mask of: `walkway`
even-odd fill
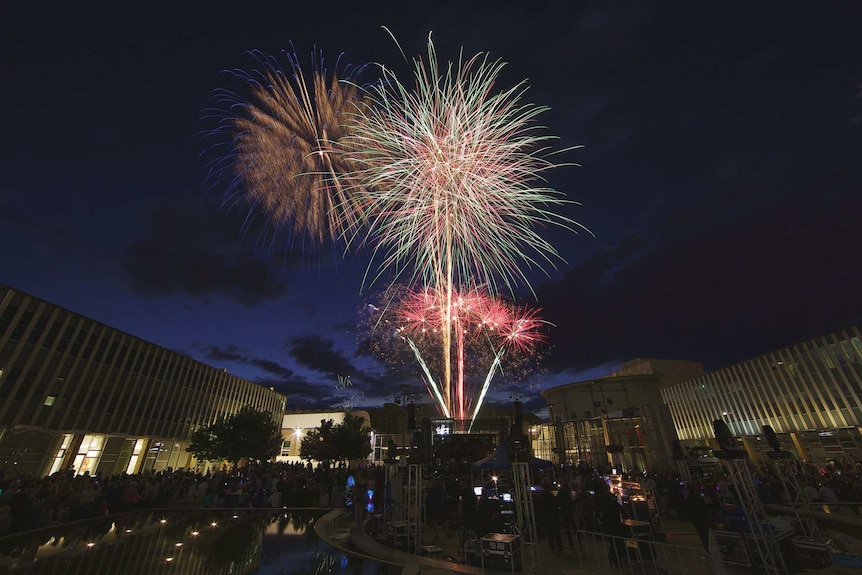
[[[458,563],[462,555],[456,535],[435,541],[425,541],[429,545],[435,545],[439,548],[434,557],[423,557],[391,548],[371,536],[363,529],[348,530],[351,547],[363,554],[385,562],[403,566],[402,575],[423,575],[511,573],[511,571],[501,571]],[[552,552],[543,538],[538,547],[540,575],[582,575],[608,573],[652,573],[656,571],[651,567],[642,570],[640,563],[631,562],[622,569],[607,565],[605,542],[581,542],[581,552],[590,555],[590,560],[582,560],[577,550],[567,549]],[[670,518],[663,520],[662,527],[667,539],[664,543],[678,547],[683,551],[678,562],[684,564],[688,573],[711,573],[711,568],[692,525],[687,521]],[[319,535],[337,546],[337,540],[333,543],[333,533],[338,531],[347,532],[346,528],[336,526],[343,520],[336,511],[319,520],[315,528]],[[585,570],[582,565],[594,565],[593,570]],[[698,561],[701,565],[691,564]]]

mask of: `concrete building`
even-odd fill
[[[0,466],[8,473],[48,474],[73,467],[78,473],[107,474],[188,467],[194,463],[186,448],[192,432],[248,405],[273,414],[274,421],[281,421],[286,398],[279,393],[128,334],[9,287],[0,285]]]
[[[542,396],[547,400],[552,426],[530,428],[537,456],[572,465],[582,462],[599,468],[635,469],[653,471],[672,467],[670,446],[675,435],[669,412],[663,402],[661,389],[704,374],[702,365],[696,362],[676,360],[636,359],[624,364],[608,376],[570,383],[543,391]]]
[[[766,442],[760,438],[763,425],[771,425],[784,444],[784,448],[796,451],[800,457],[823,463],[831,459],[862,460],[862,338],[860,326],[856,325],[745,361],[662,389],[661,394],[670,411],[677,434],[683,442],[705,443],[714,441],[713,420],[723,419],[735,435],[743,439],[743,443],[754,458],[767,449]]]

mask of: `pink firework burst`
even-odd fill
[[[431,395],[437,399],[444,414],[451,409],[450,416],[462,421],[468,419],[470,411],[477,412],[483,396],[501,363],[514,368],[524,365],[534,354],[538,346],[547,340],[543,329],[549,325],[539,317],[539,311],[523,306],[515,306],[478,288],[454,292],[449,299],[446,293],[427,288],[422,290],[405,290],[390,306],[390,318],[399,336],[408,343],[425,371]],[[447,335],[453,340],[455,379],[447,395],[437,382],[434,374],[442,369],[438,343]]]

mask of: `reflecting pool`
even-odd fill
[[[396,575],[402,570],[338,550],[318,538],[314,531],[314,522],[329,510],[318,509],[264,510],[169,509],[141,511],[90,520],[0,538],[0,574],[42,575],[95,574],[135,574],[168,573],[187,575],[207,574],[241,575],[254,573],[264,575]]]

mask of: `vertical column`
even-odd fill
[[[72,435],[72,437],[63,459],[60,469],[61,471],[65,471],[69,470],[79,451],[83,440],[84,435],[76,433]]]
[[[807,450],[803,445],[798,436],[794,431],[789,434],[793,444],[796,449],[800,459],[805,460],[810,460],[810,455]]]
[[[756,440],[750,436],[741,436],[741,440],[743,447],[747,453],[751,462],[758,465],[766,465],[762,454],[756,443]]]

